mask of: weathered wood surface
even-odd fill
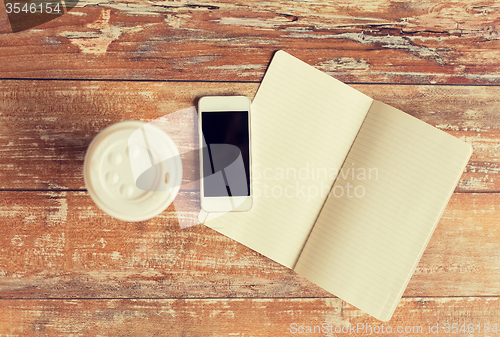
[[[260,297],[270,298],[297,297],[328,297],[332,295],[297,275],[292,271],[238,243],[202,225],[180,230],[177,216],[187,216],[176,211],[174,204],[158,218],[138,223],[125,222],[111,218],[98,209],[86,192],[12,192],[0,192],[0,297],[5,298],[189,298]],[[458,193],[453,196],[405,293],[405,297],[478,296],[500,296],[500,229],[497,224],[500,213],[500,195],[487,193]],[[197,196],[188,193],[178,198],[187,202]]]
[[[247,83],[178,83],[74,81],[8,81],[0,81],[0,107],[1,111],[0,146],[0,189],[84,189],[82,167],[86,149],[94,136],[105,127],[118,121],[131,119],[149,121],[193,105],[196,97],[218,94],[243,94],[253,98],[259,84]],[[496,118],[500,104],[500,87],[477,86],[387,85],[359,84],[354,87],[372,97],[394,106],[422,120],[470,143],[474,149],[474,153],[456,191],[500,191],[500,166],[499,161],[500,119]],[[185,180],[194,180],[198,177],[197,164],[186,168],[184,175]],[[184,121],[178,121],[179,130],[191,130],[193,126]],[[184,143],[178,144],[182,152],[192,139],[187,135]]]
[[[500,299],[484,297],[480,298],[457,297],[453,298],[425,298],[403,299],[390,322],[379,322],[338,299],[323,298],[309,299],[163,299],[59,300],[2,300],[0,316],[0,335],[7,336],[71,335],[76,336],[298,336],[366,336],[370,335],[383,336],[397,335],[402,336],[495,336],[499,333],[484,333],[485,327],[492,328],[499,317]],[[313,331],[315,325],[329,330],[315,333],[307,333],[308,326]],[[466,333],[459,332],[464,326]],[[344,333],[334,333],[340,331],[344,328]],[[394,333],[381,333],[390,330]]]
[[[500,57],[498,23],[500,8],[495,1],[436,1],[432,0],[397,2],[386,0],[364,1],[276,1],[272,2],[250,1],[126,1],[80,1],[77,8],[57,19],[30,30],[0,35],[0,78],[33,78],[136,79],[230,81],[260,81],[274,50],[284,49],[344,81],[398,83],[466,83],[499,84]],[[2,10],[0,32],[7,32],[10,28]]]
[[[320,324],[382,326],[379,322],[278,264],[204,226],[180,229],[176,216],[188,216],[195,211],[177,212],[174,205],[155,219],[133,224],[112,219],[99,210],[84,190],[82,167],[85,151],[92,138],[108,124],[131,119],[148,121],[192,105],[198,96],[218,94],[244,94],[252,98],[275,50],[283,49],[378,100],[383,101],[472,144],[473,156],[418,266],[391,321],[383,326],[422,326],[422,331],[376,335],[493,336],[484,332],[485,323],[500,323],[500,192],[499,165],[500,123],[499,2],[491,1],[310,1],[116,1],[83,2],[66,15],[30,30],[12,34],[0,0],[0,80],[0,131],[0,336],[70,335],[274,336],[298,335],[290,332],[290,323],[308,327]],[[445,333],[444,323],[474,324],[474,332]],[[195,184],[192,191],[181,194],[180,200],[193,201],[197,194]],[[196,165],[183,172],[186,180],[197,179]],[[427,329],[438,324],[440,332],[429,334]],[[178,147],[186,147],[192,139],[188,136]],[[364,331],[349,335],[366,336]]]

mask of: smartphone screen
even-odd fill
[[[203,151],[203,184],[205,197],[223,197],[250,196],[250,173],[249,124],[249,111],[224,111],[222,112],[202,112],[202,131],[205,142],[207,146]],[[227,168],[232,166],[236,167],[242,160],[245,173],[232,174]],[[223,181],[215,179],[206,179],[210,175],[220,171],[222,173]]]

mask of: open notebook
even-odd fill
[[[380,320],[390,319],[445,208],[472,152],[468,144],[401,111],[374,100],[311,66],[282,51],[278,51],[273,58],[252,104],[252,143],[254,204],[250,212],[233,212],[214,218],[209,215],[206,225],[288,267],[328,291]]]

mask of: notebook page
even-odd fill
[[[298,273],[339,297],[380,320],[390,319],[447,204],[471,154],[471,146],[401,111],[375,100],[368,114],[309,238],[295,268]]]
[[[251,106],[251,138],[253,170],[253,206],[249,212],[232,212],[213,219],[209,216],[205,224],[225,235],[288,267],[294,265],[334,181],[336,171],[340,168],[369,109],[372,99],[283,51],[275,54]]]

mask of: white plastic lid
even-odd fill
[[[143,128],[146,123],[138,121],[127,121],[114,124],[106,128],[95,137],[89,146],[84,160],[84,178],[87,189],[94,202],[106,213],[116,218],[127,221],[141,221],[149,219],[161,213],[172,203],[180,188],[182,177],[182,166],[178,149],[173,140],[164,132],[156,127],[148,126],[148,132],[149,144],[154,138],[154,146],[142,149],[136,147],[130,149],[128,143],[129,137],[136,131],[140,129],[144,132]],[[149,167],[148,174],[153,187],[146,190],[138,189],[133,175],[131,162],[161,157],[165,158],[166,153],[170,155],[171,160],[160,162],[154,159],[155,165],[149,160],[141,165]],[[162,153],[158,156],[155,152],[155,148],[160,149]]]

